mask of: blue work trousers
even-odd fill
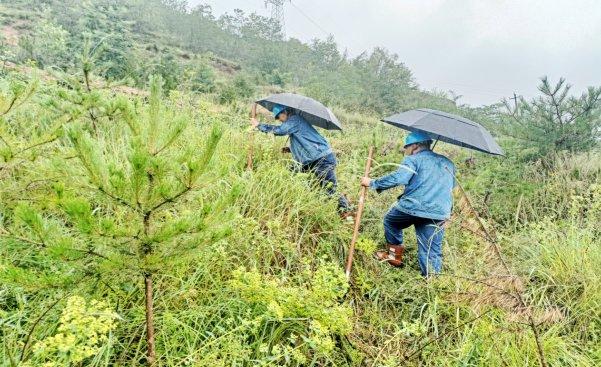
[[[415,229],[418,245],[417,243],[418,260],[422,275],[425,276],[432,274],[440,273],[442,268],[442,245],[444,234],[443,221],[413,216],[404,212],[393,206],[387,213],[384,219],[384,225],[385,237],[388,244],[395,245],[403,245],[403,230],[413,225]]]
[[[337,180],[335,170],[337,162],[334,154],[331,153],[323,157],[301,167],[301,172],[313,172],[321,185],[329,196],[333,196],[336,194],[337,184]],[[338,200],[338,207],[339,211],[346,211],[350,209],[350,204],[346,198],[342,195],[339,195]]]

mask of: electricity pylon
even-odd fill
[[[287,0],[265,0],[265,6],[271,10],[271,19],[278,22],[281,26],[283,35],[285,32],[285,27],[284,8],[284,4]]]

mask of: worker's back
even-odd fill
[[[404,161],[409,167],[415,171],[405,188],[403,195],[399,198],[398,207],[403,211],[415,216],[440,220],[449,219],[452,207],[452,192],[455,182],[454,178],[455,170],[454,165],[449,159],[442,155],[435,153],[430,150],[424,150],[413,155],[406,157]]]
[[[290,148],[295,160],[303,164],[307,164],[332,153],[330,146],[326,139],[321,135],[317,131],[313,126],[308,123],[305,119],[298,115],[294,114],[289,117],[285,124],[294,124],[295,128],[291,129],[290,138]]]

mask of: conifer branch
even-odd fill
[[[37,81],[31,84],[29,89],[21,101],[18,104],[17,102],[20,96],[20,95],[17,94],[13,95],[13,97],[7,109],[2,113],[0,113],[0,116],[4,116],[10,112],[13,108],[16,108],[20,106],[24,103],[32,96],[34,92],[37,88]]]
[[[44,242],[38,242],[22,236],[16,235],[9,231],[5,228],[0,228],[0,230],[4,233],[0,233],[0,237],[8,238],[22,241],[39,247],[44,247],[46,246]]]
[[[97,186],[96,188],[99,192],[112,199],[120,204],[125,206],[133,210],[133,211],[140,212],[140,209],[134,206],[128,202],[124,199],[110,193],[101,186]]]
[[[563,114],[560,112],[560,108],[559,103],[556,99],[556,97],[557,89],[554,91],[556,92],[550,93],[551,101],[555,109],[555,113],[558,120],[559,124],[563,126],[564,122],[563,118]]]
[[[86,250],[83,250],[75,248],[69,248],[69,250],[70,250],[86,254],[98,257],[106,260],[110,260],[108,257],[95,251],[90,249]]]
[[[150,212],[156,211],[157,210],[166,204],[175,202],[176,200],[187,193],[192,190],[192,186],[187,186],[186,188],[177,194],[171,197],[166,199],[162,202],[156,205],[152,208],[151,207]]]
[[[570,118],[566,123],[570,123],[579,118],[590,113],[596,106],[599,101],[601,97],[601,88],[596,90],[592,89],[589,91],[588,98],[585,102],[584,106],[579,113],[572,114]],[[580,98],[584,99],[584,96]]]
[[[12,154],[12,148],[10,143],[0,134],[0,140],[8,147],[10,152],[11,152],[11,156]]]
[[[16,155],[20,154],[37,147],[54,142],[55,141],[60,137],[57,136],[53,136],[55,137],[51,137],[46,140],[36,143],[35,143],[24,148],[23,148],[15,153],[15,155]]]
[[[176,134],[175,134],[160,148],[153,153],[152,154],[153,156],[157,156],[158,155],[176,141],[179,136],[182,133],[178,133]]]
[[[9,113],[15,105],[16,102],[18,98],[18,96],[13,96],[13,97],[6,110],[0,114],[0,116],[3,116]]]

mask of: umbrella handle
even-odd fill
[[[355,219],[353,236],[351,242],[347,259],[345,271],[347,280],[349,280],[354,256],[354,251],[356,242],[358,237],[360,224],[365,202],[367,195],[367,187],[361,185],[361,191],[359,199],[358,207]],[[365,168],[364,177],[368,178],[370,173],[373,157],[374,148],[372,145],[369,149],[369,153]]]

